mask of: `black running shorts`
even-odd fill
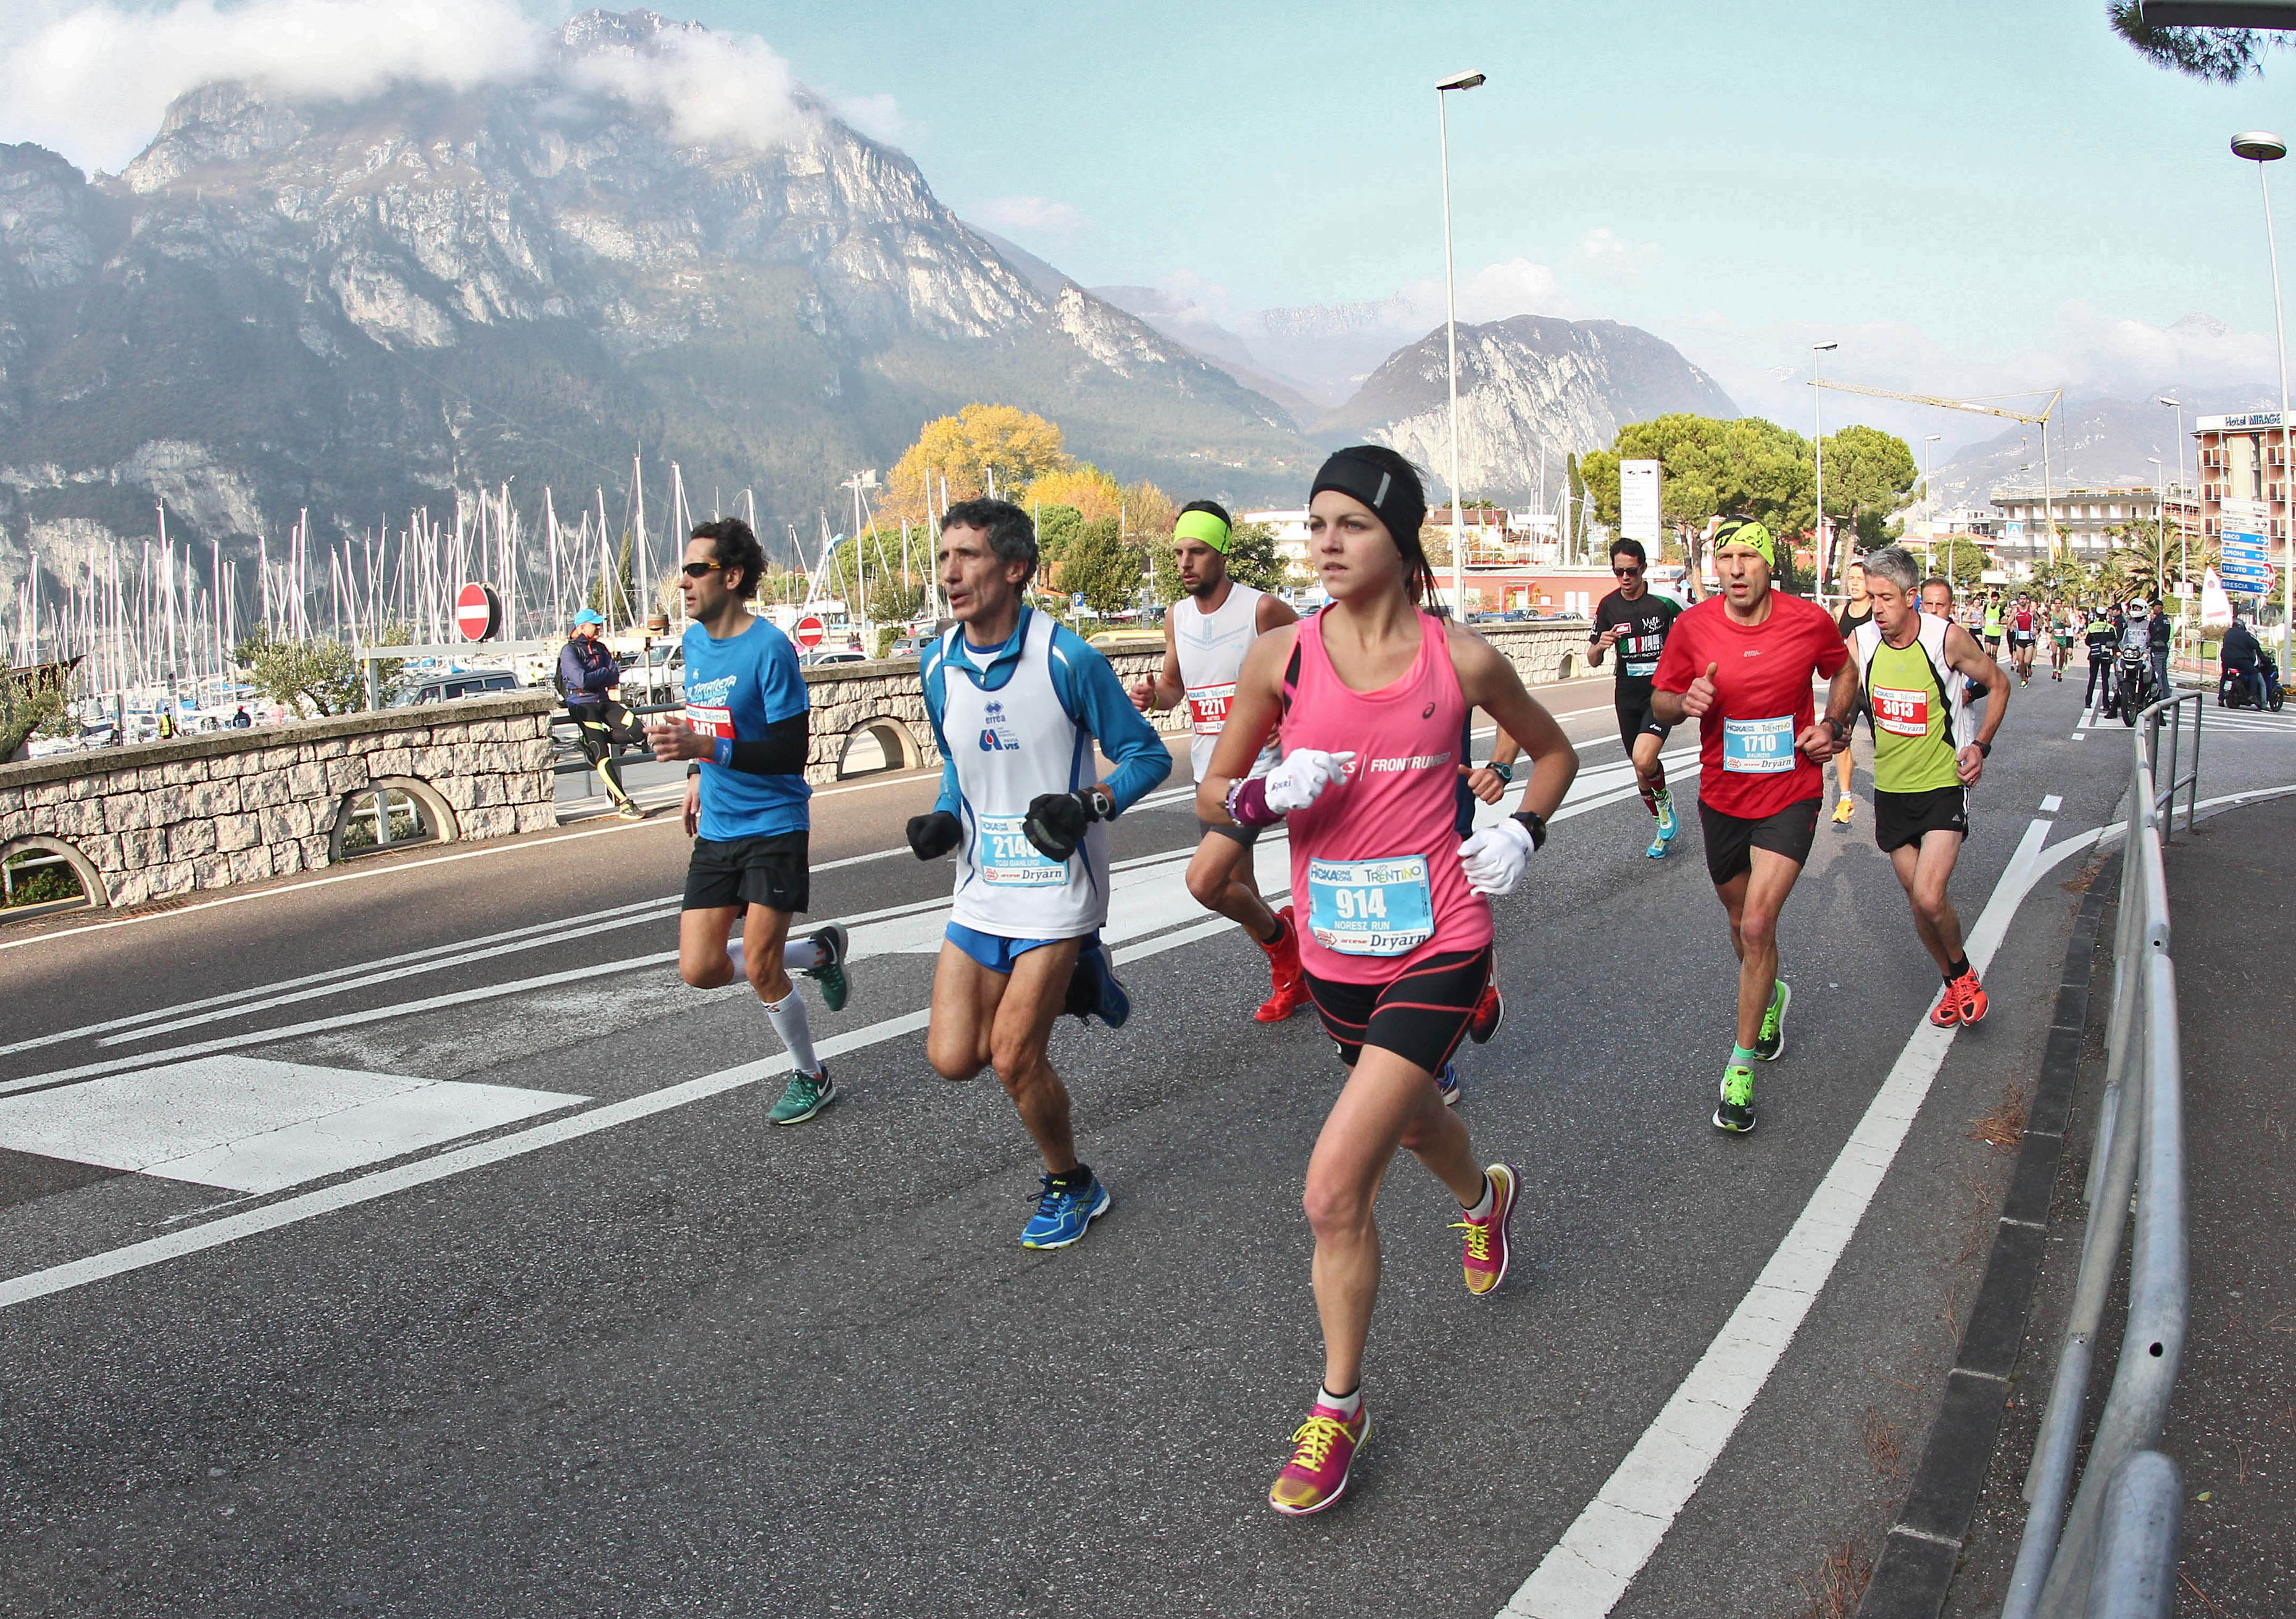
[[[1968,834],[1967,790],[1959,785],[1913,793],[1874,792],[1876,843],[1884,853],[1916,843],[1929,832],[1948,831]]]
[[[1766,818],[1744,818],[1720,812],[1701,801],[1700,810],[1707,864],[1711,880],[1718,887],[1751,870],[1751,851],[1759,847],[1806,865],[1813,844],[1820,802],[1819,799],[1800,801]]]
[[[792,914],[808,910],[809,899],[808,834],[801,833],[719,842],[697,838],[693,845],[682,906],[684,910],[724,908],[750,904]]]
[[[1658,721],[1652,709],[1652,686],[1646,682],[1637,682],[1632,686],[1621,682],[1614,693],[1614,704],[1621,743],[1630,760],[1637,738],[1644,735],[1656,736],[1662,743],[1672,728]]]
[[[1356,983],[1303,974],[1320,1019],[1338,1047],[1341,1062],[1352,1069],[1366,1044],[1389,1051],[1433,1075],[1439,1073],[1462,1039],[1490,977],[1493,953],[1488,946],[1474,951],[1435,954],[1386,982]]]
[[[1217,834],[1249,848],[1255,844],[1263,827],[1255,826],[1250,826],[1231,823],[1212,823],[1199,818],[1197,821],[1201,841],[1204,836]]]

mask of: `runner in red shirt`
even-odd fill
[[[1712,1122],[1719,1129],[1741,1133],[1753,1129],[1752,1064],[1779,1056],[1791,990],[1777,975],[1776,920],[1811,849],[1824,781],[1819,766],[1845,744],[1859,685],[1835,620],[1815,604],[1771,589],[1774,545],[1767,527],[1741,516],[1723,520],[1711,543],[1721,590],[1677,619],[1654,678],[1652,713],[1663,724],[1696,717],[1701,724],[1700,808],[1709,872],[1729,918],[1741,967],[1736,1038]],[[1832,679],[1826,715],[1814,719],[1812,674]]]

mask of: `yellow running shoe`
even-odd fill
[[[1832,818],[1834,825],[1846,826],[1853,821],[1855,808],[1855,800],[1851,795],[1844,794],[1840,797]]]
[[[1293,1434],[1296,1451],[1269,1491],[1270,1508],[1285,1516],[1304,1516],[1321,1511],[1336,1502],[1347,1488],[1353,1461],[1369,1433],[1368,1406],[1360,1401],[1352,1418],[1319,1398],[1308,1418]]]

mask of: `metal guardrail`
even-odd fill
[[[2023,1493],[2030,1507],[2003,1619],[2164,1619],[2173,1612],[2182,1491],[2175,1464],[2157,1450],[2186,1334],[2188,1270],[2177,1008],[2162,848],[2179,790],[2188,787],[2187,832],[2196,806],[2201,711],[2198,694],[2186,694],[2148,708],[2133,742],[2103,1093],[2085,1196],[2088,1208],[2073,1303]],[[2096,1338],[2130,1215],[2136,1221],[2128,1271],[2128,1316],[2112,1377],[2076,1492],[2074,1477]],[[2193,703],[2190,774],[2177,774],[2185,703]],[[2166,787],[2160,785],[2163,728],[2169,738]]]

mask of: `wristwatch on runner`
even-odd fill
[[[1520,811],[1511,818],[1522,825],[1531,836],[1534,852],[1542,847],[1547,834],[1547,826],[1545,818],[1533,811]]]
[[[1500,777],[1503,783],[1511,784],[1513,778],[1513,768],[1512,763],[1493,759],[1487,762],[1486,767]]]

